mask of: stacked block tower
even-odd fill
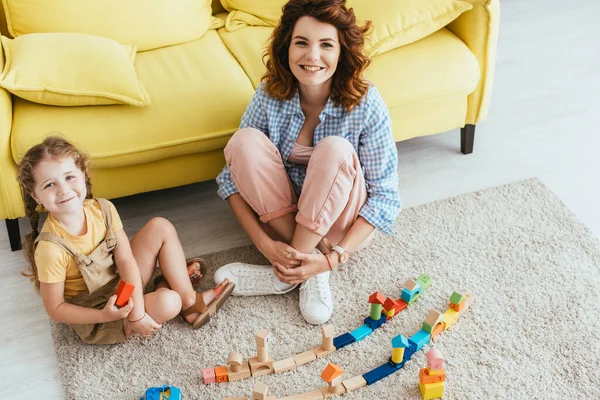
[[[444,390],[444,384],[446,376],[445,371],[443,367],[444,359],[440,351],[435,348],[433,348],[426,353],[427,363],[427,368],[422,368],[419,373],[419,388],[424,400],[427,400],[437,398],[442,398]]]

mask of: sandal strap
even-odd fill
[[[201,293],[196,292],[196,300],[195,304],[186,309],[182,311],[182,315],[185,317],[193,313],[204,313],[208,309],[207,305],[206,305]]]

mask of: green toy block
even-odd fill
[[[431,334],[433,330],[433,327],[425,322],[423,322],[422,325],[422,330],[426,331],[427,333]]]
[[[423,274],[419,276],[419,277],[416,281],[422,285],[423,289],[427,289],[431,286],[432,282],[432,278],[429,276],[425,274]]]
[[[456,304],[458,304],[465,299],[465,296],[457,292],[453,292],[450,298],[450,302]]]
[[[381,318],[382,310],[382,305],[380,304],[371,304],[371,310],[370,315],[371,319],[375,320],[376,321],[380,319]]]
[[[420,297],[421,293],[416,293],[413,297],[408,303],[408,304],[412,304],[413,303]]]

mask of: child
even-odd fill
[[[42,298],[45,309],[53,320],[71,325],[84,342],[92,344],[110,344],[122,342],[130,335],[137,334],[146,337],[160,329],[162,323],[173,318],[181,311],[184,319],[198,329],[229,297],[234,285],[227,281],[206,292],[198,293],[193,289],[187,270],[197,274],[202,259],[189,260],[187,267],[184,254],[174,226],[164,218],[153,218],[129,241],[113,203],[103,199],[93,199],[88,171],[89,161],[87,156],[61,137],[50,136],[27,152],[18,166],[18,176],[27,215],[30,219],[32,231],[26,238],[24,252],[29,265],[29,276]],[[136,287],[129,301],[122,309],[115,306],[115,291],[121,278]],[[155,280],[156,290],[145,295],[144,289],[154,272],[158,260],[162,274]],[[47,219],[38,233],[38,227],[41,212],[48,212]]]

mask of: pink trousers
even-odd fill
[[[307,167],[306,176],[300,196],[296,195],[291,181],[285,169],[280,152],[265,134],[253,128],[245,128],[236,132],[229,141],[224,152],[232,179],[242,197],[258,215],[263,223],[290,213],[295,213],[296,222],[316,233],[327,238],[335,246],[347,233],[357,218],[359,211],[367,199],[366,185],[358,157],[351,143],[340,137],[332,136],[322,139],[314,149]],[[366,246],[371,239],[371,235],[359,248]]]

